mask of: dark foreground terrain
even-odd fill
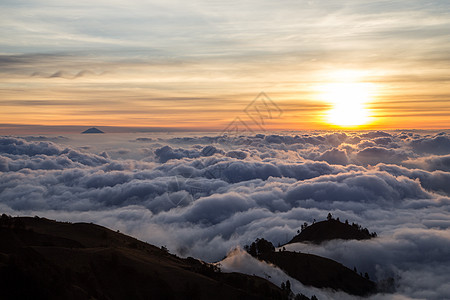
[[[294,295],[291,291],[288,282],[279,287],[262,278],[239,273],[222,273],[218,267],[193,258],[181,258],[169,253],[165,247],[160,248],[92,223],[64,223],[37,217],[11,217],[3,214],[0,219],[0,299],[300,299],[305,300],[310,299],[302,294]],[[263,239],[258,239],[245,249],[256,258],[276,265],[286,273],[306,285],[343,291],[352,295],[366,296],[376,292],[377,288],[374,282],[333,260],[309,254],[286,251],[276,251],[272,243]],[[337,237],[363,239],[372,237],[365,230],[332,219],[303,228],[302,233],[294,238],[314,243]]]
[[[78,223],[63,223],[41,218],[18,217],[14,218],[2,215],[0,227],[0,287],[1,299],[287,299],[286,291],[259,277],[236,273],[222,273],[215,267],[192,258],[183,259],[169,253],[164,249],[159,248],[122,234],[94,224]]]

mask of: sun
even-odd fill
[[[372,89],[371,84],[359,82],[348,82],[344,83],[330,83],[321,87],[321,96],[322,100],[327,102],[332,105],[332,108],[326,112],[325,118],[325,122],[332,125],[342,127],[355,127],[365,125],[371,122],[370,110],[367,108],[367,104],[372,100],[371,91]]]

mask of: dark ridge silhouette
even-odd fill
[[[340,219],[333,219],[330,214],[326,221],[318,222],[308,226],[306,223],[302,226],[302,231],[286,244],[302,242],[309,242],[317,244],[334,239],[355,240],[359,240],[370,239],[376,237],[376,233],[370,233],[367,228],[363,228],[359,225],[354,223],[350,225],[347,220],[343,223],[338,220]]]
[[[90,128],[82,132],[82,134],[100,134],[104,133],[104,132],[94,127]]]
[[[360,296],[366,296],[375,293],[377,289],[375,283],[369,279],[367,273],[365,277],[333,260],[310,254],[301,253],[286,251],[276,251],[272,243],[264,239],[258,239],[249,246],[243,247],[247,252],[258,259],[269,262],[277,266],[290,276],[298,280],[303,284],[320,288],[329,288],[343,291],[349,294]]]
[[[285,251],[279,252],[267,252],[260,255],[260,259],[270,262],[277,266],[290,276],[296,279],[306,285],[313,286],[319,288],[330,288],[336,290],[340,290],[352,295],[363,296],[367,296],[376,292],[376,283],[366,278],[365,278],[354,271],[333,260],[326,258],[310,254]]]
[[[97,225],[84,223],[63,223],[41,218],[20,217],[14,218],[2,214],[0,218],[0,289],[2,299],[288,299],[285,291],[262,278],[238,273],[222,273],[218,267],[192,258],[183,259],[169,253],[165,247],[160,248]]]

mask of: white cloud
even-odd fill
[[[220,136],[205,137],[151,138],[139,143],[110,136],[124,151],[113,151],[118,148],[109,143],[86,146],[68,139],[26,139],[11,137],[0,137],[0,208],[2,212],[18,215],[39,215],[63,220],[95,222],[132,235],[157,245],[164,245],[180,255],[193,256],[209,261],[219,261],[232,248],[250,243],[262,236],[276,244],[289,241],[303,223],[324,219],[329,212],[343,220],[358,223],[378,233],[379,238],[369,241],[336,241],[321,247],[300,245],[301,250],[333,258],[351,268],[369,272],[372,278],[377,279],[394,276],[398,285],[397,294],[388,296],[395,300],[404,297],[437,299],[450,297],[448,286],[450,270],[449,253],[450,204],[448,184],[450,177],[446,164],[448,153],[437,155],[420,150],[410,141],[420,141],[420,145],[443,143],[439,149],[446,149],[447,134],[429,135],[377,132],[362,133],[305,133],[301,135],[263,135],[228,138]],[[331,298],[338,295],[299,286],[304,291]],[[415,285],[421,273],[431,278]],[[367,168],[368,163],[378,164]]]

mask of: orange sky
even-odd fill
[[[152,1],[146,4],[136,0],[108,6],[106,2],[98,1],[59,5],[52,1],[39,1],[20,6],[8,1],[0,6],[3,13],[0,42],[4,46],[0,55],[0,124],[2,134],[14,133],[13,125],[154,127],[219,132],[238,116],[252,128],[260,129],[244,110],[263,91],[280,110],[278,116],[264,116],[264,130],[357,129],[437,129],[450,128],[450,70],[449,57],[450,49],[448,5],[438,4],[425,6],[421,1],[410,1],[405,5],[371,2],[344,1],[339,4],[320,4],[310,1],[302,5],[288,1],[282,4],[266,2],[239,4],[232,10],[224,4],[196,1],[192,3]],[[359,126],[340,126],[329,120],[350,120],[363,113],[369,117]],[[356,93],[361,85],[370,86],[369,96],[359,100]],[[345,91],[335,95],[326,90],[334,84],[345,84]],[[340,113],[330,118],[329,113],[333,108]]]

